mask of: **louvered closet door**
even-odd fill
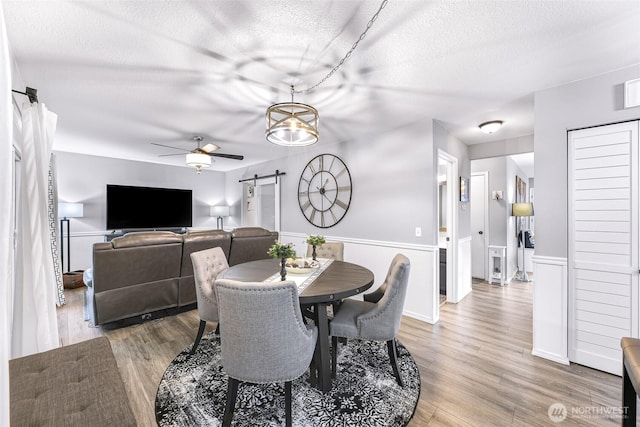
[[[622,336],[638,337],[638,121],[573,131],[569,133],[569,335],[569,356],[571,361],[615,374],[620,375],[622,359],[619,341]]]

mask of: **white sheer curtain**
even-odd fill
[[[31,104],[26,103],[22,111],[23,120],[22,129],[23,133],[22,150],[20,209],[20,225],[18,235],[18,253],[21,260],[20,282],[16,285],[12,340],[12,357],[22,356],[55,348],[59,346],[56,310],[57,284],[51,247],[48,212],[48,180],[50,159],[57,120],[57,116],[47,110],[43,103]]]
[[[9,380],[8,365],[10,344],[13,303],[13,228],[12,224],[13,212],[13,168],[12,131],[13,127],[12,120],[13,116],[11,100],[11,76],[7,37],[2,5],[0,2],[0,267],[0,310],[0,426],[9,426]]]

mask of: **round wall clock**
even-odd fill
[[[305,167],[300,177],[298,191],[299,206],[306,219],[312,224],[321,228],[329,228],[338,223],[345,215],[351,202],[352,184],[350,172],[344,162],[336,156],[329,154],[321,154],[312,159]]]

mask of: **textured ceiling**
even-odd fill
[[[39,100],[59,115],[56,150],[183,165],[184,156],[157,157],[179,151],[150,145],[154,142],[192,149],[195,145],[190,139],[197,134],[219,145],[222,153],[246,155],[244,162],[217,158],[212,169],[229,170],[283,156],[295,148],[277,147],[264,139],[265,108],[274,103],[290,100],[289,85],[294,83],[298,90],[308,88],[324,77],[349,50],[380,5],[380,1],[275,1],[257,0],[213,1],[56,1],[2,0],[10,45],[25,84],[38,89]],[[533,92],[640,63],[640,1],[487,1],[412,1],[390,0],[366,37],[336,74],[315,90],[295,96],[296,101],[313,104],[320,112],[320,143],[326,145],[367,137],[419,120],[435,118],[463,142],[472,144],[533,134]],[[493,135],[483,135],[476,124],[495,119],[504,120],[505,126]]]

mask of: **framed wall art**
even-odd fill
[[[460,176],[460,201],[463,202],[469,202],[469,178],[464,177]]]

